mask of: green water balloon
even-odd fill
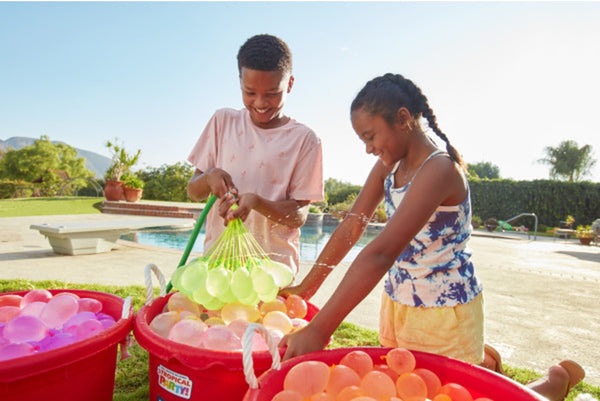
[[[206,280],[206,286],[208,293],[215,297],[219,297],[223,296],[228,292],[230,285],[230,272],[226,269],[222,267],[219,267],[208,270]]]

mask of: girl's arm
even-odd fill
[[[335,266],[339,264],[344,257],[360,238],[368,224],[372,215],[383,198],[383,180],[390,171],[378,161],[371,171],[368,178],[347,215],[336,228],[308,274],[298,286],[285,288],[281,291],[282,295],[296,294],[307,300],[312,297]]]
[[[328,301],[307,326],[284,337],[280,346],[287,346],[284,359],[322,349],[335,330],[351,310],[368,295],[389,269],[402,251],[426,223],[438,206],[458,199],[463,200],[466,195],[466,184],[452,161],[445,157],[437,157],[430,160],[414,179],[402,202],[382,232],[361,251]]]

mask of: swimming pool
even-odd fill
[[[124,235],[120,238],[129,241],[136,242],[140,244],[174,249],[185,250],[193,230],[184,231],[162,230],[142,230],[136,232]],[[318,256],[326,244],[334,230],[335,226],[323,225],[325,226],[304,226],[301,228],[300,245],[300,259],[306,261],[314,261]],[[365,246],[377,235],[378,231],[369,228],[342,261],[348,262],[352,261]],[[198,235],[192,251],[202,253],[203,249],[204,238],[205,232],[203,227]]]

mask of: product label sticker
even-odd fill
[[[158,365],[157,370],[159,386],[169,392],[183,399],[190,399],[191,395],[192,387],[193,382],[186,376],[173,371],[161,365]]]

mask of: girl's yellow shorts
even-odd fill
[[[413,307],[401,304],[392,300],[384,290],[381,307],[379,339],[381,344],[386,347],[398,347],[437,354],[461,360],[469,363],[480,364],[484,357],[484,309],[483,294],[480,294],[471,302],[453,307]]]

